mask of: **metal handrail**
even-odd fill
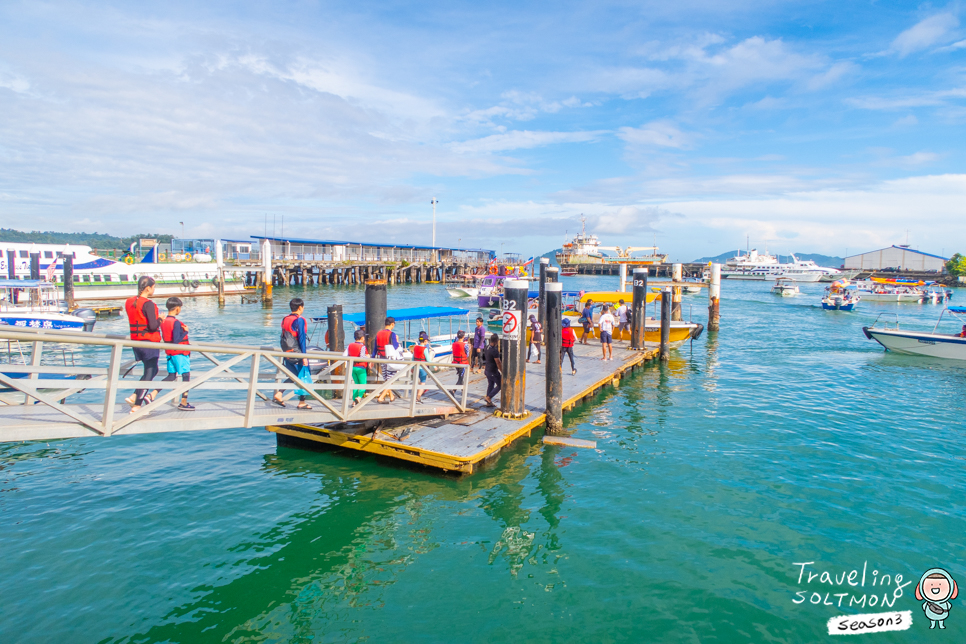
[[[187,345],[132,340],[126,337],[62,330],[0,327],[0,339],[30,342],[33,348],[29,365],[2,365],[0,384],[24,394],[24,405],[34,400],[68,417],[97,434],[108,436],[143,418],[161,405],[193,390],[246,391],[244,427],[253,427],[256,397],[268,402],[265,391],[281,392],[284,400],[295,395],[295,390],[302,390],[322,408],[308,413],[322,416],[321,421],[347,422],[353,420],[367,404],[388,390],[411,391],[413,399],[404,411],[400,406],[385,410],[379,417],[416,417],[415,395],[418,390],[440,391],[457,412],[465,412],[470,378],[465,376],[462,385],[446,385],[434,374],[435,369],[467,369],[468,365],[382,358],[358,358],[328,351],[314,351],[310,353],[287,352],[271,347],[248,347],[234,344],[202,343]],[[190,382],[143,381],[123,377],[121,355],[126,347],[197,352],[213,364],[208,370],[193,372]],[[109,366],[57,366],[40,364],[45,344],[112,347]],[[162,392],[156,401],[118,419],[113,416],[121,389],[150,389]],[[392,365],[396,375],[381,383],[356,384],[347,376],[358,362]],[[315,382],[314,378],[303,380],[284,365],[283,360],[328,361],[317,377],[328,377],[329,382]],[[87,390],[105,392],[100,419],[91,414],[91,405],[67,404],[65,398]],[[367,392],[359,405],[350,406],[348,399],[353,389]],[[321,392],[342,392],[343,400],[325,399]],[[416,368],[422,366],[430,380],[419,384]],[[52,380],[40,378],[42,374],[64,375],[69,378]],[[247,373],[232,370],[250,360]],[[341,366],[342,382],[336,383],[332,377]],[[262,358],[275,370],[261,371]],[[229,356],[221,361],[211,354]],[[13,374],[26,374],[25,378],[13,378]],[[292,382],[279,383],[279,376]]]

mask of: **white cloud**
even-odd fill
[[[681,149],[689,147],[693,140],[692,136],[684,133],[669,121],[663,120],[650,122],[640,128],[624,127],[619,128],[618,137],[633,146],[654,147],[665,147]]]
[[[893,123],[893,127],[907,127],[914,126],[918,124],[918,120],[915,115],[910,114],[897,120]]]
[[[924,19],[912,27],[899,34],[892,43],[890,50],[902,58],[910,54],[930,47],[940,42],[954,29],[960,24],[958,19],[953,13],[940,13]]]
[[[451,147],[455,152],[468,153],[493,152],[518,149],[528,149],[547,145],[563,143],[586,142],[599,138],[606,131],[578,132],[557,132],[514,130],[505,133],[492,135],[478,139],[453,144]]]

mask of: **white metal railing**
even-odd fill
[[[312,411],[299,413],[300,422],[347,422],[380,418],[402,418],[437,414],[431,404],[442,403],[452,413],[467,411],[469,373],[464,374],[463,384],[444,384],[440,376],[468,365],[373,358],[354,358],[331,352],[292,353],[275,349],[213,343],[182,345],[137,341],[119,336],[60,330],[50,330],[3,326],[0,330],[0,342],[30,346],[29,358],[18,364],[0,364],[0,384],[7,389],[0,405],[0,440],[20,440],[5,437],[5,426],[23,405],[41,404],[87,429],[93,435],[109,436],[135,424],[186,392],[215,392],[204,414],[180,413],[176,423],[186,423],[185,429],[209,429],[224,426],[226,419],[211,418],[212,412],[230,403],[244,402],[242,413],[233,414],[239,422],[230,426],[253,427],[269,416],[255,412],[270,406],[271,392],[278,391],[286,402],[301,389],[314,405]],[[123,360],[125,349],[132,348],[190,350],[193,356],[205,358],[207,370],[192,370],[190,382],[139,381],[132,373],[134,364]],[[361,362],[377,365],[388,364],[395,373],[385,382],[355,384],[350,376],[353,364]],[[151,403],[121,417],[116,409],[124,391],[140,389],[158,390],[160,396]],[[303,380],[284,366],[283,359],[297,360],[308,359],[317,370],[310,380]],[[58,355],[47,348],[53,345],[56,352],[68,345],[74,356],[73,365],[44,364]],[[374,405],[372,401],[391,389],[403,402],[390,405]],[[442,394],[418,410],[416,398],[419,391]],[[352,405],[352,390],[364,390],[366,394],[359,404]],[[426,382],[420,384],[416,369],[420,367],[427,373]],[[85,401],[67,402],[83,393]],[[22,400],[11,400],[23,393]]]

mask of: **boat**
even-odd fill
[[[856,292],[847,288],[850,284],[848,280],[838,280],[825,289],[825,294],[821,301],[823,310],[832,310],[850,312],[854,310],[855,305],[861,298]]]
[[[578,268],[582,265],[596,265],[615,262],[628,264],[634,266],[646,266],[666,263],[668,255],[658,253],[658,247],[635,247],[601,246],[596,235],[587,234],[585,229],[586,217],[581,216],[581,232],[568,242],[563,243],[560,252],[554,254],[561,271],[561,276],[575,276],[578,272]],[[638,256],[630,256],[634,251],[650,251],[650,255]],[[617,258],[609,257],[602,254],[604,250],[616,252]]]
[[[577,271],[573,270],[562,270],[559,274],[563,277],[572,277],[578,275]]]
[[[462,276],[459,284],[452,284],[446,287],[447,292],[451,298],[464,298],[469,297],[476,298],[479,294],[479,289],[476,285],[481,276],[467,274]]]
[[[463,330],[467,336],[471,336],[476,323],[470,320],[471,311],[453,307],[443,307],[427,306],[401,309],[388,310],[386,315],[395,319],[396,323],[395,332],[399,339],[404,359],[412,359],[411,347],[417,343],[420,331],[425,331],[430,337],[430,346],[433,351],[433,362],[449,363],[452,359],[452,346],[458,331]],[[365,325],[365,312],[345,314],[342,322],[348,322],[360,327]],[[312,318],[313,322],[320,324],[327,322],[327,317]]]
[[[794,254],[790,254],[792,261],[788,263],[780,264],[780,272],[778,276],[795,281],[802,282],[817,282],[825,278],[834,278],[842,275],[842,271],[834,268],[818,266],[813,260],[799,260]]]
[[[753,280],[763,280],[776,279],[780,277],[799,282],[817,282],[825,278],[841,276],[842,272],[834,268],[818,266],[813,260],[800,260],[793,254],[789,255],[793,261],[786,263],[780,262],[778,258],[767,253],[761,254],[754,248],[742,255],[740,251],[736,256],[727,260],[721,271],[722,278]]]
[[[951,299],[953,294],[951,290],[944,287],[938,284],[931,284],[923,289],[923,296],[921,301],[924,303],[939,304],[943,304],[947,302]]]
[[[776,278],[776,282],[771,289],[774,294],[784,297],[793,297],[800,294],[800,288],[790,278],[784,277]]]
[[[139,264],[129,254],[122,262],[96,255],[88,245],[42,244],[0,242],[0,273],[21,280],[30,278],[30,254],[40,254],[40,273],[51,282],[63,285],[63,256],[71,256],[73,260],[74,300],[91,300],[124,299],[137,295],[137,281],[143,275],[149,275],[156,280],[155,297],[217,295],[217,268],[215,264],[196,261],[201,255],[194,256],[190,262],[157,263],[157,248],[153,248]],[[246,286],[246,273],[257,269],[241,267],[224,267],[225,294],[239,294],[251,289]]]
[[[897,317],[895,328],[878,327],[878,317],[871,327],[863,327],[863,332],[868,339],[875,340],[888,351],[905,354],[966,361],[966,323],[958,334],[937,333],[946,312],[959,315],[966,314],[966,306],[947,306],[942,311],[932,332],[924,332],[900,330]],[[963,317],[960,321],[966,321]]]
[[[70,313],[62,309],[59,297],[59,290],[55,284],[39,280],[9,280],[0,280],[0,323],[14,326],[43,329],[74,330],[92,331],[96,321],[96,313],[90,309],[80,309]]]
[[[598,322],[600,314],[599,305],[606,304],[615,308],[622,299],[630,310],[633,294],[619,291],[613,292],[586,292],[581,295],[573,306],[565,307],[564,316],[570,319],[578,338],[583,334],[579,323],[575,321],[580,318],[583,307],[589,299],[594,302],[594,322],[593,333],[594,337],[599,337],[599,326]],[[703,325],[691,322],[671,320],[669,340],[671,346],[677,346],[690,339],[696,339],[703,331]],[[645,317],[645,341],[660,343],[660,319],[653,317]],[[615,341],[630,341],[630,331],[621,331],[615,326],[612,336]],[[646,294],[645,303],[649,304],[661,300],[661,293],[651,292]]]
[[[923,301],[924,293],[921,287],[926,282],[897,282],[871,279],[855,282],[858,293],[863,300],[870,302],[884,302],[917,303]]]

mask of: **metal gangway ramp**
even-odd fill
[[[332,352],[286,353],[274,348],[210,343],[191,344],[192,368],[190,382],[162,382],[164,369],[152,383],[140,382],[141,366],[133,361],[132,347],[162,349],[160,365],[164,366],[164,349],[184,350],[186,346],[137,341],[121,336],[74,331],[37,329],[4,325],[0,327],[0,347],[20,346],[19,352],[7,352],[7,361],[0,363],[0,442],[268,426],[293,423],[306,424],[346,423],[447,415],[466,412],[468,373],[463,385],[454,385],[459,365],[369,358],[363,361]],[[380,369],[386,363],[396,372],[386,381],[359,386],[346,377],[353,363],[365,361]],[[297,359],[307,358],[317,367],[312,382],[305,382],[284,368],[282,358]],[[132,413],[124,398],[139,387],[160,391],[155,401]],[[296,390],[304,390],[312,410],[296,410]],[[189,392],[195,411],[182,411],[176,406],[183,392]],[[399,396],[394,403],[380,404],[375,399],[388,388]],[[366,397],[353,407],[351,390],[366,389]],[[287,407],[281,408],[270,401],[275,391],[281,390]],[[415,375],[420,364],[426,373],[426,383],[419,383]],[[417,403],[418,391],[424,392]]]

